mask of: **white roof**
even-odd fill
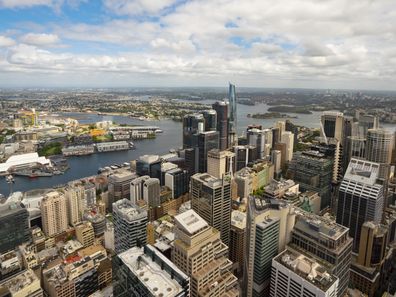
[[[11,156],[5,163],[0,163],[0,172],[7,172],[10,167],[15,166],[32,163],[39,163],[43,165],[51,165],[50,160],[45,158],[46,157],[39,157],[38,153],[34,152],[36,153],[31,153],[16,155]]]
[[[208,226],[207,222],[197,214],[194,210],[191,209],[176,216],[175,215],[175,220],[178,226],[182,228],[187,232],[190,234],[193,234],[203,228]]]

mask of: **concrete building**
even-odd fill
[[[82,216],[86,208],[84,187],[81,185],[72,185],[74,186],[70,186],[65,189],[65,197],[67,201],[68,214],[69,222],[72,226],[75,226],[81,222],[82,218]]]
[[[227,178],[219,179],[212,176],[206,173],[199,173],[191,176],[191,187],[190,191],[191,197],[191,205],[193,210],[205,220],[211,226],[215,228],[220,232],[222,241],[227,245],[229,244],[229,240],[231,224],[231,183]]]
[[[194,147],[194,137],[197,133],[204,132],[205,126],[205,120],[202,114],[196,113],[198,114],[192,114],[184,116],[183,121],[183,148],[185,149]]]
[[[337,209],[337,223],[341,224],[349,228],[349,234],[354,240],[353,249],[357,252],[360,239],[362,225],[366,221],[372,221],[379,224],[382,216],[384,205],[384,190],[383,185],[379,184],[378,180],[380,172],[380,164],[363,160],[351,159],[339,189]]]
[[[272,148],[272,132],[270,129],[266,129],[262,130],[262,129],[253,128],[247,130],[247,140],[248,144],[256,147],[257,149],[257,156],[259,159],[263,159],[269,156],[271,148]]]
[[[146,242],[147,215],[147,211],[142,209],[127,199],[123,199],[118,201],[113,204],[113,215],[114,231],[115,251],[117,254],[122,252],[133,247],[140,245],[144,245]]]
[[[117,172],[113,174],[108,177],[108,207],[110,210],[113,203],[121,199],[130,199],[130,185],[131,181],[137,177],[136,174],[128,171],[120,171],[122,172]]]
[[[246,213],[237,210],[233,210],[231,216],[231,228],[230,235],[229,254],[229,258],[233,263],[234,270],[234,274],[238,276],[242,275],[243,270],[244,256],[244,249],[246,242]]]
[[[190,297],[220,296],[225,297],[239,296],[237,279],[230,271],[232,267],[232,262],[227,259],[228,255],[228,247],[221,241],[219,231],[212,227],[192,209],[175,216],[176,230],[176,237],[172,251],[172,262],[186,274],[190,276]]]
[[[143,186],[145,181],[151,178],[149,177],[151,176],[146,175],[135,178],[131,181],[130,186],[130,200],[134,203],[135,203],[136,205],[137,201],[142,200],[144,199],[143,194],[144,190],[143,192],[144,187]]]
[[[255,189],[253,183],[253,174],[251,169],[246,167],[236,172],[235,177],[234,179],[237,185],[237,196],[241,199],[247,198]]]
[[[320,136],[327,139],[326,143],[329,140],[334,140],[342,143],[343,137],[344,115],[342,114],[344,113],[327,111],[322,114],[321,119],[321,127],[322,127]]]
[[[221,151],[217,149],[214,149],[208,152],[207,161],[207,173],[217,178],[221,178],[226,174],[234,171],[234,163],[235,155],[233,152],[227,151]]]
[[[152,178],[156,178],[161,179],[161,171],[162,161],[159,155],[142,155],[144,156],[140,156],[138,160],[136,160],[136,171],[137,175],[142,176],[147,175],[151,177]]]
[[[327,267],[305,255],[295,251],[286,250],[272,260],[271,285],[271,291],[269,296],[274,297],[282,296],[299,297],[307,296],[314,297],[335,297],[337,294],[339,280]]]
[[[160,194],[161,188],[159,179],[155,178],[150,178],[146,180],[145,181],[143,185],[143,198],[146,202],[149,207],[152,208],[158,207],[161,203],[160,198]]]
[[[114,262],[114,296],[129,296],[138,297],[142,296],[153,297],[161,296],[166,297],[189,297],[189,277],[184,273],[174,264],[151,245],[146,245],[142,248],[134,247],[123,252],[115,257]]]
[[[347,290],[349,282],[352,247],[353,239],[348,234],[348,228],[338,224],[329,218],[308,213],[302,211],[297,214],[295,224],[292,233],[292,237],[291,241],[288,245],[289,249],[303,253],[309,257],[329,267],[329,273],[334,274],[339,280],[337,295],[339,297],[343,297]]]
[[[388,180],[389,174],[393,145],[393,133],[385,129],[368,129],[367,135],[366,152],[366,159],[369,161],[379,163],[380,167],[379,178]]]
[[[184,194],[188,193],[189,189],[189,176],[187,171],[179,168],[174,168],[176,169],[169,170],[165,175],[165,186],[167,186],[172,192],[172,198],[174,199],[178,198]]]
[[[46,236],[50,237],[61,233],[67,230],[68,226],[67,204],[65,196],[59,192],[54,191],[46,194],[41,203],[41,210],[42,222],[43,230]]]
[[[94,228],[90,222],[85,222],[80,224],[75,227],[76,237],[79,242],[85,247],[91,246],[94,244],[95,238]]]
[[[286,146],[285,151],[286,149],[285,156],[285,162],[289,162],[291,161],[293,157],[294,139],[294,135],[292,132],[288,131],[281,133],[281,143],[284,143]]]
[[[27,296],[32,297],[43,297],[43,291],[40,285],[40,280],[30,268],[13,276],[7,279],[0,283],[0,295],[2,296],[23,297]]]
[[[281,155],[281,151],[277,150],[272,150],[271,153],[271,161],[274,165],[274,178],[279,178],[282,171],[282,164]]]
[[[30,241],[31,237],[31,234],[29,230],[29,215],[27,209],[20,203],[11,202],[0,205],[0,253],[3,253],[13,249],[22,243]]]

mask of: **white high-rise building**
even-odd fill
[[[150,179],[150,176],[146,175],[143,176],[139,177],[138,177],[132,180],[130,184],[130,201],[131,199],[132,203],[136,203],[137,201],[142,200],[144,199],[143,194],[144,196],[144,190],[143,192],[144,186],[144,182],[149,179]]]
[[[294,137],[294,135],[292,132],[288,131],[281,133],[281,143],[285,143],[286,144],[286,148],[285,161],[287,162],[291,161],[291,160],[293,156]]]
[[[73,185],[68,187],[65,191],[65,195],[67,202],[67,203],[69,222],[72,226],[75,226],[81,222],[82,218],[83,215],[86,208],[84,187],[81,185]]]
[[[207,173],[217,178],[222,178],[225,174],[233,171],[233,166],[235,155],[235,153],[228,151],[221,151],[217,149],[213,149],[208,152],[207,161]]]

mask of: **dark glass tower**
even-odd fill
[[[194,135],[200,132],[203,132],[205,127],[205,120],[203,115],[201,114],[189,114],[191,115],[186,115],[183,119],[183,148],[190,148],[194,146]]]
[[[205,120],[205,131],[216,131],[217,125],[217,114],[216,110],[210,109],[212,110],[206,110],[202,112]]]
[[[207,172],[207,156],[209,151],[213,149],[218,149],[219,147],[219,133],[216,131],[209,131],[205,132],[202,132],[197,135],[197,139],[196,156],[198,156],[198,158],[196,158],[196,168],[198,168],[198,172],[202,173]]]
[[[217,102],[212,105],[212,108],[216,111],[217,115],[217,130],[219,133],[219,149],[222,150],[226,150],[228,146],[228,104],[225,102]]]

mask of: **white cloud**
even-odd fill
[[[9,47],[15,45],[15,41],[12,39],[8,37],[4,36],[1,36],[0,34],[0,48],[3,47]]]
[[[20,39],[20,41],[26,44],[32,45],[45,46],[52,45],[56,44],[60,42],[60,40],[58,36],[54,34],[47,34],[43,33],[39,34],[35,33],[29,33],[25,35],[23,35]]]
[[[104,0],[105,7],[110,10],[117,14],[124,15],[139,15],[145,13],[156,14],[160,12],[164,9],[170,6],[176,2],[176,0]]]
[[[40,5],[44,5],[49,6],[51,5],[53,1],[51,0],[0,0],[0,7],[9,8],[18,8],[22,7],[23,8],[35,6]]]

